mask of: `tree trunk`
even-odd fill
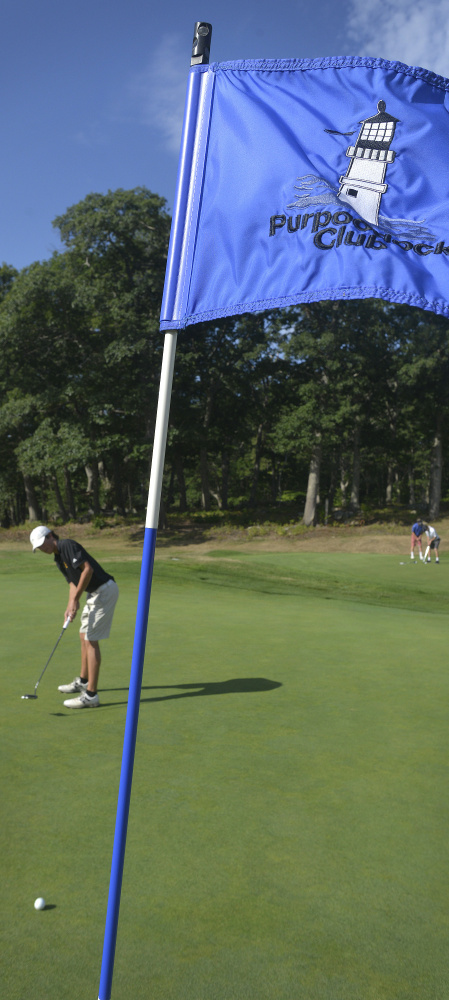
[[[63,522],[67,522],[67,511],[64,504],[59,485],[56,473],[55,471],[51,471],[51,479],[56,500],[60,517],[62,518]]]
[[[410,507],[415,508],[415,500],[414,477],[414,471],[412,465],[409,465],[407,470],[409,491],[409,503]]]
[[[37,500],[33,483],[31,479],[27,474],[23,473],[23,477],[27,503],[28,509],[28,517],[30,521],[37,521],[41,520],[41,513],[38,501]]]
[[[23,501],[22,494],[17,491],[16,492],[11,508],[11,513],[13,524],[16,525],[20,524],[25,518],[25,512],[23,508]]]
[[[114,454],[112,458],[114,490],[115,496],[116,506],[119,514],[123,516],[125,513],[125,508],[122,485],[122,472],[120,460],[118,454]]]
[[[346,500],[346,494],[348,486],[348,474],[346,466],[346,462],[342,455],[340,462],[340,482],[341,504],[343,506],[345,506]]]
[[[431,457],[429,514],[429,519],[432,521],[439,517],[441,496],[442,470],[442,454],[443,450],[442,429],[442,423],[441,418],[438,418],[433,444]]]
[[[95,516],[100,515],[99,483],[98,463],[94,458],[90,464],[85,466],[85,468],[87,479],[87,488],[86,490],[87,494],[91,496],[92,509]]]
[[[400,488],[399,471],[390,464],[388,468],[386,494],[386,503],[389,504],[397,500],[400,494]]]
[[[95,517],[96,516],[99,516],[101,512],[100,493],[100,482],[99,469],[98,464],[96,459],[92,460],[93,481],[92,504]]]
[[[8,529],[11,525],[11,519],[10,514],[6,506],[3,510],[3,515],[2,515],[0,523],[2,528]]]
[[[360,507],[360,476],[361,466],[360,443],[360,426],[357,421],[354,431],[353,446],[353,471],[351,491],[351,500],[350,498],[351,507],[358,511]]]
[[[40,479],[40,516],[42,521],[46,523],[49,518],[49,513],[47,509],[47,486],[46,477],[44,473],[42,473]]]
[[[255,450],[255,456],[253,468],[252,482],[249,500],[249,506],[254,506],[256,499],[258,482],[260,470],[260,465],[262,449],[263,431],[263,426],[261,423],[258,427]]]
[[[158,523],[158,530],[164,530],[167,526],[166,507],[163,499],[161,496],[160,505]]]
[[[167,495],[167,505],[169,508],[173,506],[174,500],[174,491],[175,471],[174,462],[172,462],[170,473],[170,478]]]
[[[89,465],[85,465],[85,471],[87,479],[86,493],[88,494],[92,493],[93,487],[93,468]]]
[[[75,519],[76,517],[76,506],[72,486],[70,472],[67,466],[64,466],[64,476],[66,499],[70,518]]]
[[[104,461],[100,459],[97,464],[98,466],[98,472],[99,480],[105,492],[108,492],[111,488],[111,483],[108,477],[105,467]]]
[[[180,503],[179,508],[180,512],[185,512],[187,509],[187,497],[183,461],[182,456],[178,454],[174,456],[174,465],[179,492]]]
[[[206,511],[210,509],[210,486],[207,449],[208,439],[208,433],[211,422],[215,392],[215,385],[213,380],[208,388],[205,410],[202,425],[203,430],[202,439],[202,444],[200,450],[200,465],[201,487],[201,503],[202,509]]]
[[[215,492],[211,488],[210,493],[210,494],[216,502],[219,510],[223,509],[222,508],[222,500],[221,495],[219,490],[218,488]]]
[[[218,476],[214,463],[213,469],[214,473],[214,477],[216,484],[215,491],[210,485],[210,493],[213,498],[216,502],[219,510],[223,509],[222,508],[221,483],[221,476]]]
[[[278,472],[276,457],[274,453],[272,453],[271,458],[271,466],[272,470],[271,479],[271,500],[273,504],[275,504],[280,493],[281,492],[279,488],[280,472]]]
[[[330,476],[328,491],[328,500],[329,510],[331,513],[334,506],[334,501],[336,485],[336,468],[335,461],[333,458],[331,461]]]
[[[228,451],[222,451],[222,457],[221,468],[222,472],[221,481],[222,509],[227,511],[228,507],[229,483],[230,464]]]
[[[387,469],[387,482],[385,496],[385,500],[386,504],[391,504],[393,495],[393,487],[394,477],[393,466],[389,462]]]
[[[200,452],[200,465],[201,487],[201,506],[204,511],[208,511],[210,508],[210,496],[209,475],[207,453],[206,447],[201,447]]]
[[[320,466],[321,460],[321,436],[319,433],[316,437],[316,442],[310,464],[307,490],[303,521],[306,526],[314,525],[316,513],[317,499],[319,492]]]

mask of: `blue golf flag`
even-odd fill
[[[176,196],[160,326],[166,331],[225,316],[320,300],[376,297],[449,315],[449,80],[423,69],[375,58],[332,58],[309,60],[260,60],[193,66],[190,71]]]

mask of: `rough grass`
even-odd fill
[[[256,519],[246,526],[240,525],[236,519],[216,516],[197,518],[169,515],[167,528],[158,532],[157,554],[161,558],[175,554],[179,551],[206,552],[212,548],[236,548],[248,551],[327,552],[397,554],[410,555],[410,528],[416,514],[393,509],[378,513],[378,517],[364,524],[332,524],[308,528],[294,521],[276,522]],[[88,547],[94,545],[97,552],[112,553],[128,558],[140,558],[145,524],[114,518],[105,520],[102,530],[89,523],[81,524],[69,523],[56,529],[62,537],[76,537]],[[34,522],[17,528],[0,529],[0,551],[30,551],[29,534]],[[444,542],[449,533],[449,518],[444,516],[434,523]]]
[[[446,1000],[448,947],[447,730],[449,621],[446,605],[449,565],[410,566],[402,556],[251,552],[243,548],[166,550],[157,561],[152,599],[112,999],[204,1000]],[[48,558],[20,549],[0,551],[2,643],[5,664],[1,705],[2,817],[2,966],[0,994],[9,1000],[74,1000],[97,996],[139,570],[135,549],[107,547],[103,534],[92,549],[117,576],[121,590],[113,637],[104,646],[100,711],[74,713],[64,709],[56,686],[79,671],[76,629],[68,630],[40,685],[38,702],[21,702],[20,694],[32,688],[59,633],[65,597],[62,580]],[[50,907],[36,914],[32,903],[40,894]]]

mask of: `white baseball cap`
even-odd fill
[[[41,525],[33,529],[30,534],[30,541],[33,548],[33,552],[40,548],[44,541],[47,535],[51,534],[51,529],[45,526]]]

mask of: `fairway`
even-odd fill
[[[408,556],[223,551],[200,555],[193,557],[176,550],[158,554],[151,605],[115,966],[111,1000],[448,1000],[448,730],[449,563],[411,566]],[[1,835],[2,883],[0,996],[8,1000],[96,1000],[98,990],[140,566],[138,560],[114,557],[101,537],[91,550],[116,578],[121,592],[111,639],[103,646],[99,710],[70,713],[56,687],[79,673],[78,624],[69,627],[38,688],[38,701],[22,701],[20,695],[32,690],[61,629],[66,593],[52,561],[25,551],[0,552],[3,677],[1,709],[2,813]],[[37,913],[32,906],[36,897],[45,897],[48,908]]]

